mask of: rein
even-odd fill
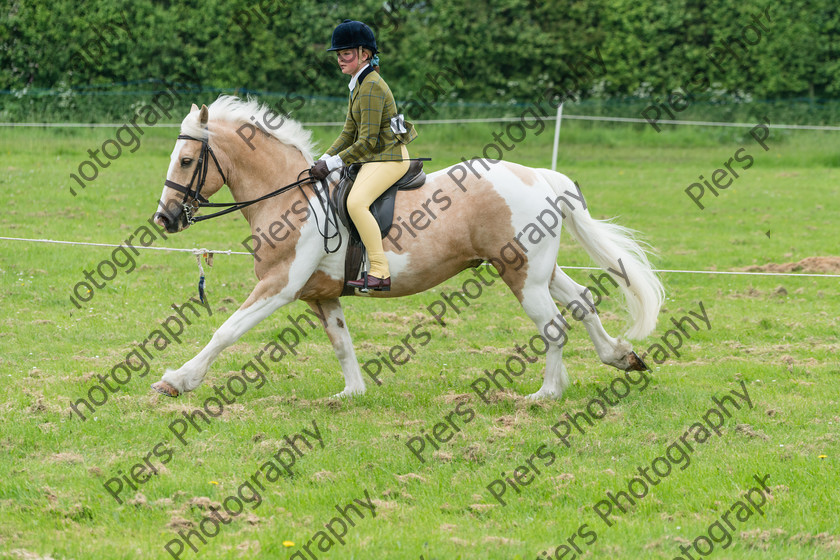
[[[314,184],[314,179],[310,177],[305,177],[290,184],[275,190],[267,194],[255,199],[241,202],[225,203],[198,202],[198,208],[226,208],[224,210],[205,215],[192,217],[188,217],[188,221],[191,225],[197,222],[223,215],[242,209],[264,200],[284,193],[296,187],[300,187],[305,184]]]
[[[284,193],[293,188],[308,183],[314,183],[314,179],[308,176],[253,200],[229,203],[212,203],[200,193],[206,181],[209,162],[208,154],[213,161],[224,183],[227,183],[226,178],[216,157],[206,138],[202,139],[180,134],[177,138],[202,142],[202,146],[197,165],[188,186],[185,186],[170,180],[165,181],[164,185],[185,195],[181,203],[189,225],[205,220],[237,211],[264,200]],[[193,211],[201,208],[225,208],[225,210],[201,216],[194,216]],[[196,209],[189,204],[190,197],[197,203]],[[195,190],[192,186],[197,183]]]
[[[279,188],[258,198],[246,201],[229,203],[212,203],[205,197],[200,192],[206,182],[209,160],[212,159],[224,183],[227,183],[226,178],[207,138],[201,139],[192,137],[188,135],[179,135],[177,139],[184,139],[202,142],[201,150],[196,168],[191,178],[189,185],[185,186],[170,180],[165,181],[164,185],[185,195],[181,202],[186,221],[190,225],[212,218],[224,215],[247,207],[267,199],[287,192],[297,187],[308,201],[313,212],[318,230],[324,240],[324,249],[328,254],[336,252],[341,248],[342,240],[335,211],[330,202],[328,192],[322,199],[322,194],[316,186],[318,182],[310,176],[300,177],[309,170],[302,170],[297,181]],[[303,191],[304,184],[310,184],[325,215],[325,222],[322,230],[317,214],[312,207],[312,202]],[[194,211],[202,208],[224,208],[224,210],[201,216],[195,216]],[[338,236],[338,244],[333,250],[328,247],[328,242]],[[335,231],[331,235],[329,231],[331,223]],[[196,205],[190,204],[190,197]]]
[[[298,180],[253,200],[229,203],[212,203],[200,193],[206,181],[210,157],[212,159],[224,183],[228,182],[207,138],[201,139],[181,134],[176,138],[202,142],[202,145],[197,164],[188,187],[170,180],[165,181],[164,185],[185,195],[181,202],[186,221],[189,225],[233,212],[286,192],[297,187],[308,201],[316,222],[316,226],[324,241],[324,249],[327,254],[338,252],[342,244],[342,238],[335,209],[330,199],[328,186],[322,198],[322,193],[317,187],[318,182],[311,175],[301,178],[308,170],[303,170],[298,176]],[[305,184],[311,185],[325,216],[325,222],[322,228],[311,201],[302,190]],[[224,208],[224,210],[196,217],[193,212],[202,208]],[[338,237],[338,245],[333,249],[328,248],[329,241]],[[427,160],[431,158],[409,158],[408,162],[412,159]],[[335,229],[334,233],[330,234],[330,224]],[[190,204],[190,197],[195,202],[195,207]]]

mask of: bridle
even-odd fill
[[[190,226],[197,222],[223,215],[236,211],[271,197],[276,196],[301,185],[309,183],[314,184],[315,180],[308,175],[301,180],[300,175],[298,180],[256,199],[248,201],[228,203],[212,203],[200,193],[206,181],[209,161],[211,157],[225,185],[227,181],[223,171],[207,138],[201,139],[182,134],[176,138],[189,140],[200,141],[202,145],[197,164],[188,186],[185,186],[170,180],[165,181],[164,185],[184,194],[181,204],[187,222]],[[195,217],[194,212],[201,208],[225,208],[224,210],[210,214]],[[195,203],[195,208],[190,204],[191,200]]]
[[[181,134],[176,138],[181,139],[198,141],[202,144],[196,167],[193,173],[188,187],[167,179],[164,184],[165,186],[182,193],[184,196],[181,202],[188,223],[191,224],[201,219],[193,216],[193,208],[189,203],[191,197],[200,207],[204,204],[208,204],[209,200],[203,196],[200,192],[206,182],[209,160],[211,157],[222,179],[223,184],[226,183],[226,178],[215,154],[210,146],[207,138],[200,139],[187,135]]]
[[[167,179],[164,185],[184,194],[181,204],[188,225],[239,210],[264,200],[284,193],[296,187],[300,189],[304,197],[308,199],[303,191],[303,185],[308,184],[312,186],[326,219],[323,229],[309,199],[309,204],[315,216],[316,225],[324,240],[324,248],[327,253],[335,253],[341,246],[342,240],[335,211],[329,203],[329,195],[325,194],[323,199],[321,193],[316,187],[317,182],[309,173],[309,169],[303,170],[298,176],[298,180],[253,200],[229,203],[212,203],[200,193],[206,181],[209,162],[208,154],[212,159],[225,185],[227,181],[218,160],[208,142],[208,138],[201,139],[182,134],[176,138],[202,142],[201,149],[196,167],[188,187]],[[201,208],[225,208],[223,210],[210,214],[195,217],[194,212]],[[338,246],[334,249],[328,248],[328,241],[338,237]],[[330,224],[336,230],[330,235],[329,229]],[[195,208],[191,204],[190,198],[195,204]]]

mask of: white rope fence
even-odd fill
[[[226,250],[211,250],[203,248],[199,249],[174,248],[130,245],[132,248],[146,250],[168,251],[173,252],[188,252],[195,255],[212,254],[243,255],[252,255],[251,253]],[[125,245],[120,245],[101,243],[67,241],[42,239],[5,237],[0,237],[0,240],[23,241],[27,242],[44,243],[61,244],[85,246],[112,247],[122,247]]]
[[[552,164],[551,169],[556,170],[561,123],[563,119],[641,124],[651,124],[648,120],[640,118],[579,115],[563,115],[563,102],[558,106],[556,116],[546,116],[541,120],[550,121],[556,121],[553,141]],[[417,124],[428,125],[444,125],[478,123],[500,123],[521,121],[522,117],[498,117],[496,118],[449,119],[430,119],[413,121]],[[113,123],[0,123],[0,127],[68,127],[119,128],[126,124]],[[668,120],[657,120],[655,125],[674,125],[751,128],[756,127],[754,123],[723,122],[713,121]],[[816,125],[769,124],[765,126],[775,129],[830,131],[840,131],[840,126]],[[345,121],[303,122],[303,126],[312,127],[342,126]],[[156,126],[168,128],[178,128],[181,124],[161,124]]]
[[[840,278],[840,274],[821,274],[799,273],[777,273],[757,272],[735,271],[713,271],[691,270],[680,270],[658,269],[653,269],[654,272],[663,273],[703,274],[714,275],[743,275],[766,276],[806,277],[835,278]],[[597,267],[560,266],[565,269],[596,270],[602,270]]]
[[[654,272],[661,273],[693,274],[726,275],[776,276],[781,277],[807,277],[830,278],[840,278],[840,274],[780,273],[729,271],[678,270],[664,269],[654,269]],[[227,250],[192,249],[142,246],[131,246],[137,249],[142,249],[175,252],[188,252],[195,255],[212,254],[241,255],[251,256],[252,253]],[[124,245],[98,243],[26,238],[0,237],[0,240],[58,244],[85,246],[112,247],[120,247]],[[597,267],[562,266],[563,269],[584,270],[602,270]]]

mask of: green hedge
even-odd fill
[[[771,99],[806,98],[812,107],[820,99],[836,97],[840,82],[840,5],[834,0],[785,1],[697,0],[559,0],[548,2],[517,0],[358,0],[351,3],[321,2],[310,0],[190,0],[183,2],[42,0],[38,1],[8,0],[0,15],[0,113],[7,119],[42,111],[45,116],[68,113],[94,114],[105,105],[125,112],[125,99],[166,82],[194,83],[203,92],[295,92],[304,96],[343,96],[346,78],[338,72],[332,56],[325,52],[332,28],[344,18],[362,19],[374,26],[382,54],[382,71],[401,100],[418,100],[407,112],[411,118],[435,118],[446,103],[484,102],[529,104],[553,88],[582,100],[638,99],[643,104],[681,89],[709,103]],[[733,42],[733,55],[714,57],[716,48],[734,39],[743,42],[746,52]]]

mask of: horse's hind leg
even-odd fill
[[[554,398],[560,398],[569,383],[568,375],[562,361],[562,351],[567,339],[566,328],[567,324],[552,298],[545,282],[523,288],[520,300],[522,307],[538,328],[544,342],[547,346],[544,380],[541,389],[527,397],[531,399],[547,397]]]
[[[345,389],[333,397],[344,397],[364,393],[366,389],[354,350],[351,337],[348,330],[339,299],[328,299],[330,300],[310,301],[306,302],[320,319],[323,326],[331,342],[342,369],[345,380]]]
[[[577,283],[568,276],[557,265],[550,283],[550,294],[562,304],[568,307],[573,302],[577,302],[573,307],[572,316],[583,323],[595,347],[597,353],[602,362],[622,370],[643,370],[647,368],[638,356],[633,352],[632,345],[619,337],[613,338],[605,331],[595,308],[593,296],[590,290]]]

